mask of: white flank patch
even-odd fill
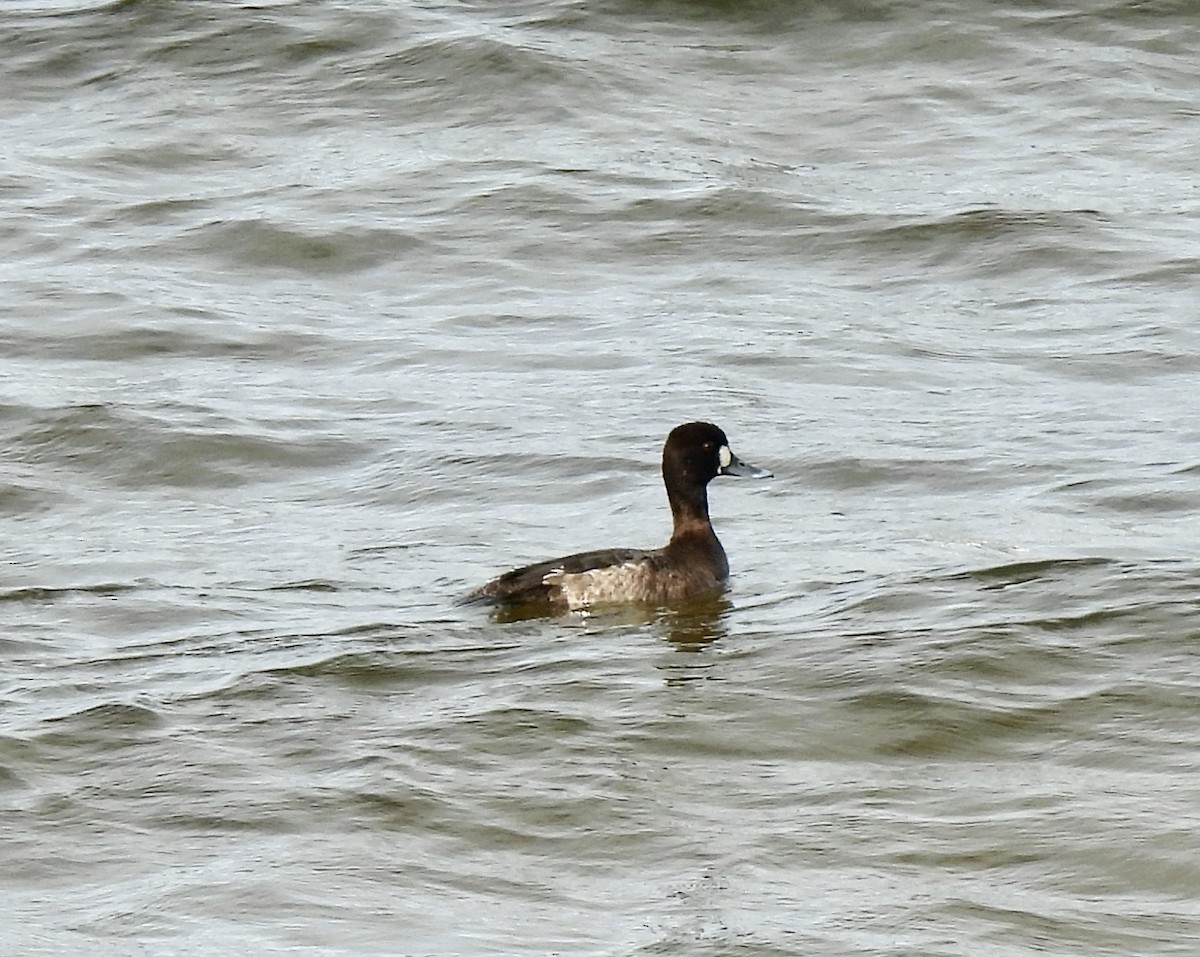
[[[648,570],[642,561],[634,561],[572,574],[564,574],[562,569],[556,569],[542,579],[546,584],[558,587],[569,609],[576,610],[586,608],[596,603],[621,602],[642,600],[648,586],[647,575]]]

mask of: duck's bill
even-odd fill
[[[741,460],[730,451],[728,462],[723,464],[718,474],[729,476],[762,479],[773,477],[773,473],[769,470],[757,467]]]

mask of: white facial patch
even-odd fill
[[[729,467],[733,459],[733,455],[729,447],[725,445],[722,445],[719,450],[719,457],[720,467],[723,469]]]

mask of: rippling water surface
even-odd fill
[[[1193,955],[1200,940],[1199,639],[1200,335],[1195,322],[1200,220],[1195,158],[1200,20],[1193,3],[686,2],[16,2],[0,3],[0,496],[4,561],[0,590],[0,953],[547,955]],[[697,417],[721,423],[741,456],[776,472],[772,483],[714,483],[712,510],[735,572],[725,595],[682,607],[515,621],[455,605],[455,598],[503,567],[589,547],[660,545],[670,531],[656,461],[669,427]]]

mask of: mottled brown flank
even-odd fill
[[[728,574],[726,562],[712,563],[683,564],[671,560],[669,545],[666,549],[648,553],[640,559],[575,573],[555,569],[543,578],[553,602],[562,603],[572,610],[595,604],[626,602],[657,604],[672,603],[720,588]]]

